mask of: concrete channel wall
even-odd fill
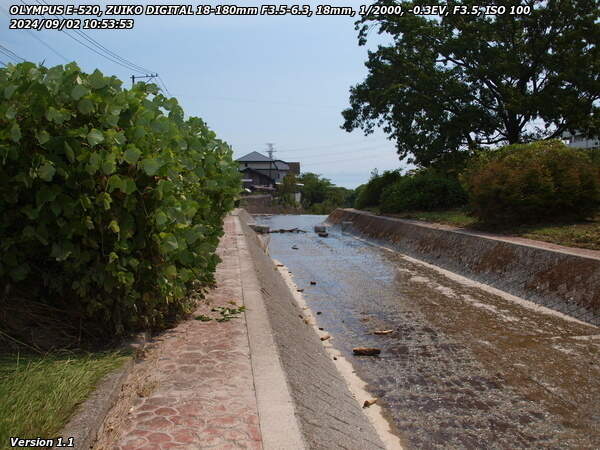
[[[408,220],[380,216],[352,209],[336,209],[326,220],[332,224],[344,223],[344,230],[393,248],[405,254],[561,312],[594,325],[600,325],[600,252],[573,249],[547,244],[521,239],[509,239]]]
[[[293,400],[295,412],[303,435],[309,449],[348,449],[381,450],[385,448],[374,428],[362,411],[333,362],[327,354],[316,333],[303,319],[303,312],[297,304],[289,288],[277,269],[272,259],[266,254],[264,243],[248,225],[254,219],[244,210],[240,208],[237,212],[252,260],[272,330],[274,340]]]

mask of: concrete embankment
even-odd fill
[[[352,395],[345,381],[326,352],[318,336],[307,322],[289,287],[278,271],[272,259],[266,254],[264,244],[247,224],[254,221],[245,210],[237,210],[245,239],[246,248],[250,255],[262,297],[262,302],[267,312],[274,342],[276,346],[294,404],[295,413],[308,448],[317,449],[351,448],[370,449],[381,449],[385,448],[374,428],[362,411],[357,401]]]
[[[345,230],[389,246],[403,253],[550,308],[595,325],[600,325],[600,252],[568,248],[519,238],[506,238],[414,221],[380,216],[352,209],[336,209],[327,219],[331,224],[351,223],[345,225]]]

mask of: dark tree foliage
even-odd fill
[[[532,7],[531,14],[518,16],[508,14],[495,16],[476,15],[418,16],[406,12],[403,16],[395,15],[364,16],[357,23],[360,45],[364,45],[372,28],[392,39],[391,44],[369,52],[366,64],[368,74],[365,80],[350,89],[350,107],[343,112],[345,130],[362,129],[367,135],[379,126],[396,142],[399,156],[425,167],[446,154],[487,145],[524,142],[558,137],[565,131],[579,130],[591,135],[600,133],[599,105],[600,93],[600,53],[597,45],[600,38],[599,2],[595,0],[527,0],[510,0],[501,3],[509,9],[511,5],[527,5]],[[448,5],[450,12],[456,4],[472,7],[483,2],[466,0],[451,2],[432,1],[427,4]],[[400,5],[407,9],[413,6],[413,2],[380,0],[374,5]]]
[[[357,209],[362,209],[370,207],[378,206],[380,203],[381,194],[386,187],[395,183],[401,179],[401,175],[398,169],[393,171],[385,171],[380,176],[377,172],[373,172],[371,178],[367,184],[362,186],[356,198],[354,205]]]

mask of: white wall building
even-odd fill
[[[600,147],[600,138],[589,138],[581,133],[575,132],[575,134],[571,134],[570,132],[565,132],[562,137],[566,142],[569,147],[586,149],[591,148]]]

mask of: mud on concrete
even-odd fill
[[[271,235],[269,253],[291,269],[296,284],[304,289],[304,296],[317,318],[317,325],[332,336],[331,343],[344,354],[384,409],[387,418],[409,448],[442,449],[485,448],[498,449],[517,448],[600,449],[600,329],[591,325],[562,317],[533,303],[495,294],[472,282],[450,276],[403,255],[376,247],[334,230],[326,240],[311,234],[299,236]],[[310,226],[302,220],[317,222],[323,218],[265,218],[273,226]],[[379,347],[382,351],[380,357],[355,357],[351,349],[357,345]],[[373,330],[392,329],[393,333],[382,336],[374,335]],[[293,243],[299,250],[290,250]]]

